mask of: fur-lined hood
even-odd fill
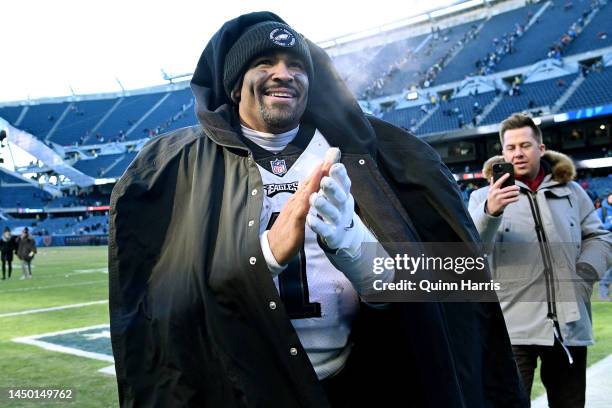
[[[553,150],[545,150],[542,160],[546,161],[550,166],[553,180],[561,183],[565,183],[573,180],[576,176],[576,171],[575,166],[571,158],[564,154]],[[498,155],[490,158],[484,163],[483,172],[484,177],[488,180],[493,176],[492,168],[493,164],[504,162],[504,159],[502,155]]]

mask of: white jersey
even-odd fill
[[[343,273],[334,267],[318,244],[316,234],[306,225],[304,246],[300,253],[278,277],[274,278],[275,283],[302,344],[308,355],[320,379],[328,377],[342,368],[350,352],[349,337],[353,321],[359,310],[359,297],[352,285]],[[265,192],[260,222],[260,235],[269,229],[290,196],[297,190],[298,182],[306,179],[325,156],[329,144],[320,132],[311,128],[302,127],[293,142],[277,155],[252,145],[253,153],[261,175]]]

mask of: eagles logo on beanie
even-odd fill
[[[226,56],[224,64],[224,76],[223,81],[224,89],[228,97],[232,100],[231,93],[234,86],[244,72],[248,63],[257,56],[267,51],[276,50],[290,52],[301,58],[304,63],[309,80],[313,80],[313,66],[308,45],[303,37],[289,26],[285,24],[277,22],[268,21],[256,24],[243,33],[230,49]]]

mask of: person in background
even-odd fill
[[[37,252],[35,241],[30,237],[29,230],[26,226],[22,232],[21,236],[17,240],[17,257],[21,260],[22,274],[21,280],[26,279],[32,278],[31,266],[31,262]]]
[[[13,255],[16,249],[16,237],[12,236],[11,232],[9,227],[5,227],[2,236],[0,240],[0,250],[2,266],[2,280],[6,279],[6,268],[8,265],[8,278],[11,278],[12,271],[12,267]]]
[[[494,157],[485,162],[483,172],[490,181],[490,185],[476,191],[470,196],[469,211],[484,243],[494,244],[491,260],[493,278],[503,286],[498,293],[515,356],[525,387],[530,395],[538,358],[540,363],[541,379],[546,389],[549,407],[584,407],[586,387],[587,348],[594,343],[590,305],[593,283],[609,268],[612,260],[612,236],[603,227],[596,214],[592,201],[583,189],[574,181],[575,167],[570,158],[558,152],[547,151],[542,141],[542,132],[530,116],[515,113],[501,123],[499,134],[503,155]],[[494,163],[512,163],[516,184],[503,187],[504,181],[509,178],[508,172],[495,181],[492,176]]]
[[[609,193],[606,200],[601,201],[601,207],[597,209],[597,213],[602,222],[605,229],[612,232],[612,193]],[[601,300],[609,301],[612,300],[609,295],[609,289],[612,282],[612,267],[603,276],[599,283],[599,296]]]

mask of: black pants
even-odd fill
[[[2,266],[2,278],[5,279],[6,275],[6,264],[8,264],[8,278],[10,278],[12,273],[12,255],[10,258],[8,255],[2,254],[1,258]]]
[[[549,408],[573,408],[584,407],[585,403],[587,347],[568,347],[573,359],[573,364],[570,365],[568,357],[560,344],[556,341],[554,346],[547,346],[525,345],[513,346],[513,351],[527,394],[531,395],[532,384],[538,357],[541,361],[540,373],[542,382],[546,389]]]
[[[418,390],[414,389],[415,379],[411,376],[417,373],[407,372],[399,373],[389,370],[393,365],[393,355],[386,353],[398,349],[393,347],[384,350],[380,349],[377,353],[366,354],[359,346],[355,345],[344,368],[335,376],[321,380],[321,384],[328,398],[331,408],[416,408],[425,405],[419,400]],[[396,355],[395,358],[403,358]]]
[[[330,378],[328,378],[320,381],[324,389],[332,408],[346,408],[351,407],[352,403],[349,398],[352,396],[351,389],[354,385],[351,384],[352,376],[350,370],[344,369],[341,372]]]

